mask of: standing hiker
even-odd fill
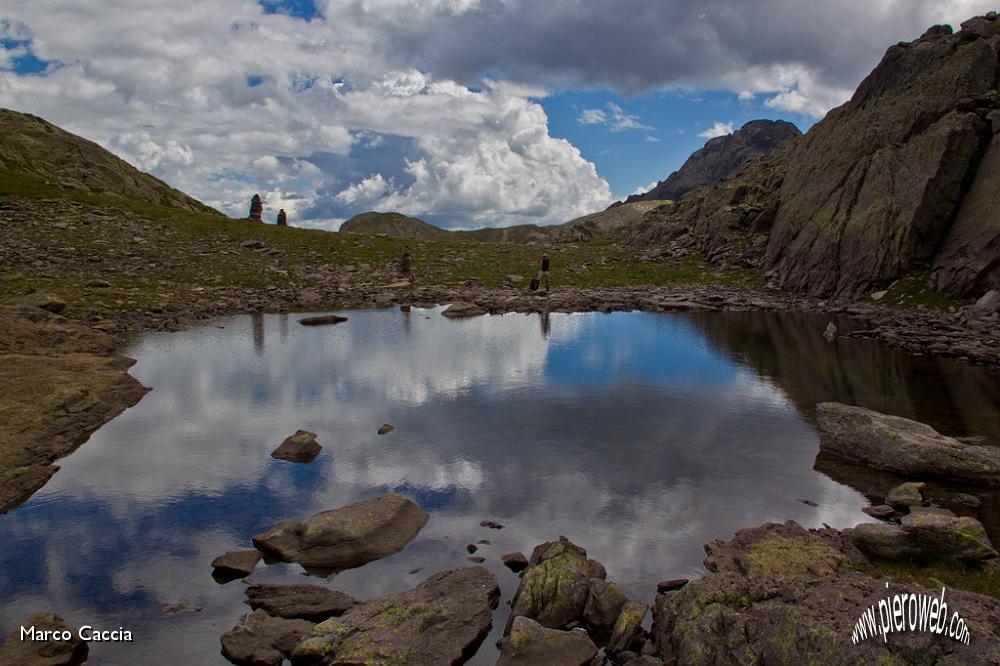
[[[541,261],[541,266],[538,275],[539,286],[544,285],[544,293],[548,293],[549,289],[550,275],[550,260],[548,254],[543,254]]]

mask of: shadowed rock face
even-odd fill
[[[561,631],[545,628],[536,622],[526,617],[517,617],[514,622],[510,636],[504,639],[501,644],[501,655],[496,666],[587,666],[597,654],[597,648],[583,630]]]
[[[958,34],[945,25],[932,28],[916,41],[892,46],[876,69],[861,84],[851,100],[830,113],[800,139],[786,143],[772,153],[750,161],[726,180],[690,194],[674,208],[654,209],[630,235],[636,244],[660,243],[690,232],[699,239],[698,249],[710,256],[712,251],[730,244],[729,257],[745,252],[754,235],[770,230],[763,263],[779,286],[823,296],[853,297],[888,284],[915,266],[933,266],[938,289],[952,297],[974,297],[1000,285],[1000,223],[995,215],[998,192],[994,186],[1000,164],[1000,92],[997,76],[1000,48],[1000,19],[993,14],[966,21]],[[741,234],[748,242],[733,242]]]
[[[78,637],[75,630],[67,625],[59,616],[52,613],[40,613],[27,618],[21,625],[26,628],[33,627],[38,631],[69,631],[74,636],[68,641],[51,639],[47,640],[22,641],[19,626],[9,635],[0,647],[0,664],[15,666],[77,666],[86,662],[89,651],[89,644]]]
[[[423,664],[430,666],[464,663],[478,648],[491,628],[492,609],[496,607],[500,594],[496,577],[485,567],[470,567],[435,574],[413,589],[353,607],[339,618],[333,618],[316,625],[311,637],[299,644],[292,656],[293,664],[322,664],[326,666],[354,666],[358,664]]]
[[[747,123],[738,131],[729,135],[710,139],[704,147],[693,153],[679,170],[671,174],[648,192],[628,197],[624,203],[657,200],[677,200],[692,190],[716,182],[734,172],[748,160],[768,153],[790,138],[801,136],[801,132],[791,123],[785,121],[756,120]]]
[[[350,504],[337,509],[321,512],[301,521],[283,521],[267,532],[253,538],[254,546],[284,561],[296,562],[308,568],[333,571],[357,567],[374,560],[399,552],[416,536],[430,518],[421,508],[410,500],[394,493],[389,493],[373,499]]]

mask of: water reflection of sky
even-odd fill
[[[350,322],[333,327],[300,327],[293,316],[237,317],[200,329],[145,337],[128,352],[139,360],[132,372],[153,391],[62,463],[62,470],[30,502],[0,518],[0,628],[5,634],[31,612],[53,610],[73,623],[133,629],[135,644],[93,646],[93,664],[223,663],[217,638],[245,612],[240,582],[220,586],[211,580],[209,561],[226,550],[248,546],[250,537],[282,519],[298,517],[391,490],[410,496],[432,513],[429,524],[405,552],[340,575],[329,584],[364,599],[407,588],[437,570],[466,565],[465,545],[486,538],[494,542],[481,550],[509,600],[517,580],[499,564],[499,555],[565,535],[587,548],[631,596],[651,601],[658,579],[701,575],[702,544],[764,521],[794,519],[806,525],[848,526],[863,520],[861,494],[811,470],[818,446],[814,430],[779,386],[710,342],[703,329],[685,316],[639,314],[513,315],[450,321],[433,310],[350,312]],[[324,451],[308,466],[273,460],[268,454],[284,437],[300,428],[316,432]],[[300,581],[303,573],[293,565],[259,568],[254,580]],[[502,604],[476,664],[495,662],[494,643],[508,607]],[[164,617],[162,608],[178,601],[205,610]],[[484,517],[507,524],[500,532],[478,526]],[[397,427],[389,436],[374,434],[384,421]]]

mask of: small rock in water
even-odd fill
[[[477,545],[471,544],[470,544],[466,546],[467,552],[471,554],[475,553],[478,549]]]
[[[384,424],[378,429],[377,434],[382,435],[387,434],[395,430],[395,427],[387,423]]]
[[[474,563],[480,564],[484,562],[485,562],[485,558],[480,556],[469,556],[471,557],[466,557],[466,561],[467,560]]]
[[[830,342],[833,342],[837,338],[838,334],[838,328],[833,322],[829,322],[823,334],[824,338]]]
[[[801,499],[800,497],[799,501],[804,504],[811,507],[818,507],[818,505],[816,502],[806,499]]]
[[[182,602],[178,602],[167,606],[163,608],[162,613],[165,615],[171,615],[184,612],[201,612],[204,607],[192,607]]]
[[[251,574],[262,557],[262,553],[257,550],[241,550],[228,552],[216,558],[211,562],[214,572],[221,578],[230,580],[247,576]]]
[[[348,321],[348,318],[336,315],[328,315],[324,316],[309,317],[299,320],[300,325],[311,326],[330,325],[342,323]]]
[[[299,463],[307,463],[311,461],[318,455],[322,448],[317,442],[315,433],[302,430],[298,430],[295,434],[288,437],[270,454],[274,458]]]
[[[885,504],[881,505],[863,507],[862,510],[866,514],[879,519],[888,519],[895,515],[896,511],[893,507]]]
[[[491,520],[484,520],[479,524],[483,527],[486,527],[492,529],[503,529],[503,525],[501,523]]]
[[[922,506],[924,501],[921,492],[925,485],[923,482],[906,482],[891,489],[887,494],[885,503],[893,507],[898,510],[905,510],[915,506]]]
[[[474,304],[463,302],[454,302],[449,307],[442,311],[442,315],[449,318],[459,318],[483,315],[487,312],[484,308]]]
[[[487,539],[482,539],[477,542],[478,545],[491,545],[491,541]]]
[[[286,585],[268,584],[254,584],[246,588],[247,602],[254,610],[262,609],[272,616],[288,619],[301,619],[318,622],[328,618],[341,615],[360,602],[344,593],[317,585],[305,584]]]
[[[400,311],[406,313],[410,312],[412,308],[411,307],[411,306],[407,304],[402,304],[404,305],[400,305]]]
[[[529,562],[526,556],[519,552],[507,553],[501,557],[502,562],[513,572],[517,573],[523,570],[528,566]]]
[[[239,624],[221,637],[223,655],[233,663],[275,666],[280,666],[286,657],[290,657],[292,652],[298,644],[310,636],[315,625],[307,620],[275,618],[270,616],[261,609],[243,617]]]
[[[689,579],[683,578],[673,579],[662,581],[657,584],[657,592],[661,594],[680,589],[687,585],[689,583]]]

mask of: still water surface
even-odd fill
[[[28,503],[0,518],[0,632],[5,635],[30,613],[54,610],[71,624],[132,630],[135,643],[91,646],[93,664],[224,664],[218,640],[246,611],[241,582],[214,583],[208,562],[226,550],[249,547],[249,538],[276,523],[394,490],[410,497],[430,512],[431,521],[403,553],[339,575],[328,584],[363,599],[410,588],[435,571],[467,565],[465,545],[491,539],[479,553],[500,579],[504,602],[516,590],[517,578],[503,567],[498,556],[565,535],[588,550],[631,597],[651,602],[659,579],[702,576],[703,544],[766,521],[795,520],[806,526],[848,527],[863,521],[871,479],[813,470],[819,445],[811,410],[818,400],[841,400],[923,420],[950,434],[1000,437],[1000,384],[996,376],[955,362],[907,355],[861,340],[823,341],[824,318],[771,313],[509,315],[450,321],[434,310],[349,312],[350,322],[334,327],[301,327],[297,315],[243,316],[180,333],[146,335],[125,352],[139,360],[132,374],[153,390],[139,404],[97,432]],[[275,460],[268,455],[283,438],[301,428],[316,432],[324,451],[307,466]],[[297,565],[259,565],[253,581],[310,582]],[[490,636],[472,663],[492,665],[508,606],[501,602]],[[163,608],[179,602],[204,610],[165,616]],[[993,533],[997,503],[987,498],[986,520]],[[506,524],[500,532],[478,526],[487,517]],[[386,421],[397,429],[384,437],[374,431]]]

